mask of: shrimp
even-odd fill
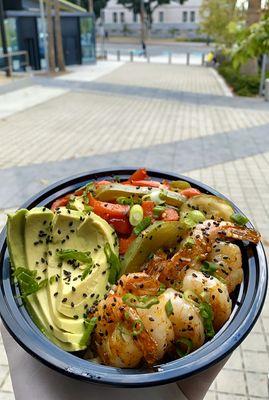
[[[182,290],[185,291],[189,290],[193,292],[198,296],[199,296],[203,293],[207,302],[211,305],[214,316],[213,321],[213,325],[215,330],[219,330],[223,325],[229,318],[231,313],[232,303],[228,291],[227,286],[221,282],[216,278],[208,275],[196,270],[189,268],[185,273],[182,284]]]
[[[156,353],[157,345],[153,338],[150,336],[146,330],[142,329],[143,326],[136,310],[126,305],[120,296],[114,293],[110,293],[107,298],[101,301],[92,315],[97,317],[97,323],[93,339],[98,354],[100,358],[105,364],[117,367],[122,367],[131,368],[136,366],[144,359],[150,365],[157,361]]]
[[[146,273],[150,274],[158,274],[158,279],[168,286],[172,286],[175,281],[182,280],[182,273],[186,266],[197,269],[202,261],[204,261],[212,249],[215,242],[224,239],[248,240],[256,244],[260,241],[260,234],[255,230],[235,225],[232,223],[223,221],[219,222],[212,220],[205,220],[202,224],[198,224],[193,230],[190,235],[181,242],[179,251],[169,260],[157,261],[155,263],[151,263],[146,270]]]
[[[174,339],[175,341],[181,338],[186,338],[191,340],[193,349],[199,348],[204,342],[205,338],[203,322],[198,309],[192,304],[191,304],[184,299],[181,293],[179,293],[173,289],[169,287],[160,297],[164,298],[166,304],[170,299],[172,306],[172,312],[169,318],[172,323],[174,331]]]
[[[207,260],[213,262],[220,267],[216,270],[217,277],[221,277],[225,282],[227,286],[229,293],[233,292],[236,286],[241,283],[243,279],[242,258],[241,251],[239,247],[235,244],[227,242],[223,242],[214,243],[212,250],[207,256]]]

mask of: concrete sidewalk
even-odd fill
[[[269,214],[268,210],[269,190],[269,105],[259,100],[227,97],[226,89],[211,68],[155,64],[110,64],[106,65],[77,68],[60,79],[34,78],[27,80],[22,89],[22,83],[10,86],[10,91],[0,91],[0,114],[3,109],[11,111],[0,119],[0,140],[1,144],[0,161],[0,225],[5,224],[5,209],[17,208],[24,200],[54,181],[79,172],[101,168],[124,166],[142,166],[183,173],[209,184],[230,197],[252,220],[263,235],[265,245],[269,245]],[[234,353],[212,386],[206,400],[217,400],[268,399],[267,374],[269,370],[269,304],[267,300],[262,314],[250,335]],[[8,367],[2,344],[0,344],[0,400],[12,399],[12,388],[9,378]],[[25,90],[32,101],[25,100]],[[14,97],[20,106],[15,108]]]

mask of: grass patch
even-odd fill
[[[259,92],[260,76],[250,76],[242,74],[236,70],[230,65],[223,63],[218,67],[218,71],[223,77],[225,79],[229,86],[231,86],[235,94],[242,96],[246,96],[250,97],[257,96]]]

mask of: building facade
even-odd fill
[[[4,22],[9,53],[23,50],[28,52],[31,67],[36,70],[42,69],[45,65],[44,32],[40,15],[39,0],[4,0],[5,21]],[[64,57],[66,65],[89,63],[95,62],[96,57],[95,44],[95,31],[94,16],[86,12],[86,10],[71,3],[66,0],[60,0],[60,10]],[[1,51],[1,37],[0,39],[0,53]]]
[[[168,4],[157,7],[153,12],[153,21],[150,34],[153,36],[166,37],[182,36],[189,38],[194,38],[199,36],[198,31],[200,18],[199,11],[202,1],[203,0],[188,0],[182,5],[175,1],[172,1]],[[117,3],[117,0],[109,0],[106,6],[101,13],[101,17],[98,21],[99,27],[103,22],[104,29],[111,35],[137,35],[140,30],[140,16],[135,14],[120,4]]]

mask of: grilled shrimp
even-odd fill
[[[184,300],[181,294],[172,289],[166,289],[162,294],[158,294],[162,288],[161,284],[155,277],[151,277],[144,273],[134,273],[127,275],[123,275],[114,289],[107,297],[99,303],[93,315],[97,317],[97,324],[93,338],[97,352],[101,360],[106,364],[118,367],[125,367],[129,368],[137,366],[143,361],[150,365],[163,358],[166,352],[173,351],[175,342],[179,339],[185,338],[191,340],[193,349],[200,347],[205,341],[203,322],[198,308]],[[144,307],[139,303],[140,295],[154,301],[152,305]],[[138,299],[138,304],[126,301],[126,295]],[[168,314],[166,306],[170,300],[172,311]]]
[[[196,307],[185,300],[182,295],[173,289],[169,287],[161,296],[164,300],[166,304],[170,299],[172,307],[172,312],[169,318],[172,323],[174,331],[174,339],[175,341],[181,338],[186,338],[191,340],[192,342],[193,349],[199,348],[203,344],[205,339],[203,322],[200,316],[199,312]]]
[[[213,321],[213,326],[216,331],[220,329],[223,325],[230,317],[232,305],[227,288],[227,286],[214,277],[193,269],[188,269],[185,274],[182,284],[182,291],[190,291],[194,292],[199,297],[202,293],[207,303],[211,305],[214,316]]]
[[[153,364],[157,359],[157,345],[155,341],[143,327],[139,316],[134,308],[129,307],[123,302],[121,297],[114,293],[110,293],[107,298],[103,300],[98,304],[97,309],[94,314],[98,319],[93,339],[98,354],[100,358],[105,364],[117,367],[124,367],[131,368],[137,366],[143,358],[149,364]]]
[[[207,257],[207,260],[215,263],[219,267],[216,272],[225,282],[227,286],[229,293],[233,292],[236,286],[241,283],[243,279],[242,258],[241,251],[239,247],[235,244],[221,241],[222,242],[216,242]]]
[[[200,262],[205,260],[212,249],[215,242],[224,239],[248,240],[254,243],[258,243],[260,239],[260,234],[255,230],[235,225],[232,223],[223,221],[221,222],[217,222],[213,220],[205,220],[202,224],[198,224],[193,230],[190,235],[181,242],[179,251],[169,260],[158,261],[149,265],[145,271],[149,274],[159,274],[159,280],[168,286],[170,286],[176,281],[182,280],[182,272],[184,274],[184,267],[188,266],[192,268],[199,269]]]

